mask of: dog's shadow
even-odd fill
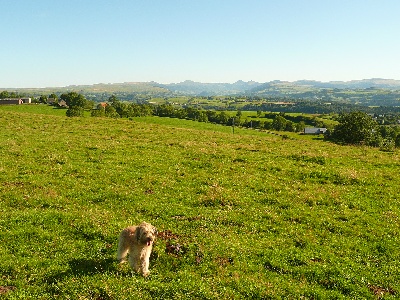
[[[81,258],[77,259],[73,259],[68,263],[70,268],[71,275],[78,276],[91,275],[108,272],[114,272],[117,270],[116,265],[117,265],[116,260],[112,258],[102,259],[90,259]]]
[[[72,259],[67,262],[68,266],[69,266],[68,270],[49,273],[45,278],[46,283],[50,283],[50,284],[62,281],[64,278],[73,277],[89,276],[99,274],[111,273],[118,274],[134,274],[128,263],[122,264],[118,263],[116,259],[111,257],[109,258],[100,258],[96,259],[80,258]],[[154,261],[158,259],[158,251],[153,251],[150,257],[150,261]]]
[[[55,273],[47,274],[45,281],[50,284],[55,283],[61,281],[65,278],[72,277],[70,276],[77,277],[94,275],[96,274],[113,273],[118,271],[117,264],[116,260],[112,258],[100,259],[93,259],[79,258],[68,261],[69,270],[62,271]]]

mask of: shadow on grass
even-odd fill
[[[47,284],[53,284],[62,281],[66,278],[73,277],[89,276],[91,275],[117,272],[116,263],[115,259],[111,258],[103,259],[91,259],[80,258],[76,259],[73,259],[68,262],[69,268],[68,270],[50,274],[44,279]]]
[[[311,138],[313,139],[311,140],[317,140],[324,141],[325,139],[325,137],[323,136],[316,136]]]
[[[116,261],[112,257],[107,259],[74,259],[69,262],[69,264],[72,275],[79,276],[90,275],[99,273],[110,272],[116,271]]]

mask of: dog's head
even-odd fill
[[[146,246],[151,246],[154,241],[155,241],[157,234],[157,229],[149,223],[143,222],[136,228],[136,233],[135,238],[137,239],[138,243],[148,245]]]

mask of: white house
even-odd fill
[[[304,130],[304,134],[310,134],[314,135],[325,134],[327,130],[327,128],[308,127],[307,126]]]

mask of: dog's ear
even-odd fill
[[[158,231],[157,228],[153,226],[153,233],[156,237],[158,235]]]
[[[135,239],[139,242],[142,234],[142,228],[143,227],[140,226],[136,227],[135,235]]]

